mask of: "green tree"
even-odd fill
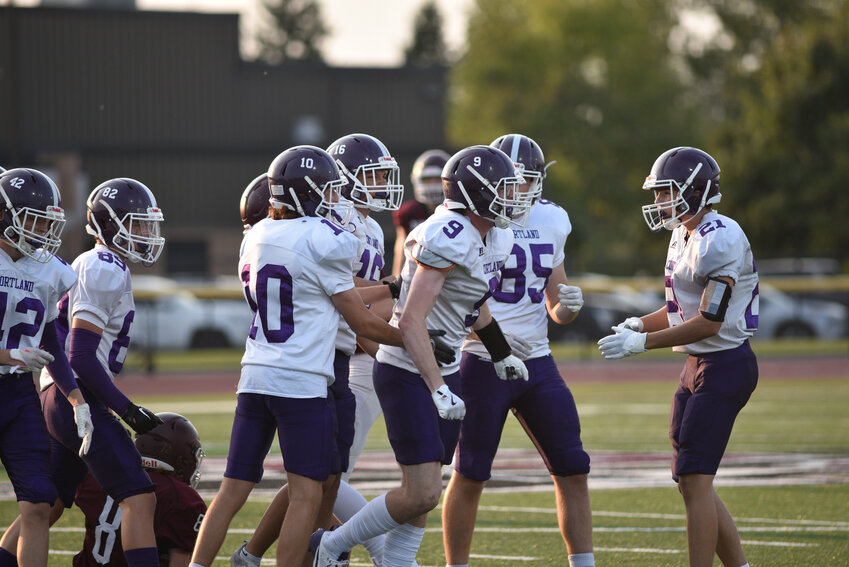
[[[729,89],[724,95],[732,114],[717,130],[715,136],[723,178],[724,193],[746,228],[757,255],[761,257],[803,255],[849,258],[849,224],[843,221],[849,214],[849,95],[849,3],[839,0],[812,3],[804,12],[784,21],[764,49],[747,81],[734,90]]]
[[[413,64],[422,65],[446,65],[448,61],[447,51],[443,35],[443,23],[442,16],[434,0],[430,0],[421,7],[415,18],[412,43],[405,49],[405,61],[407,65]]]
[[[668,38],[674,22],[665,0],[539,0],[535,1],[477,0],[468,28],[468,50],[452,71],[448,134],[455,146],[489,142],[501,133],[520,132],[538,141],[549,159],[557,160],[546,181],[546,196],[568,209],[574,229],[568,245],[567,269],[627,274],[642,268],[656,273],[668,239],[649,233],[639,210],[651,197],[640,189],[654,159],[668,148],[679,145],[700,145],[700,121],[674,59],[669,53]]]
[[[321,42],[328,32],[323,20],[319,0],[261,0],[261,5],[269,17],[273,25],[259,32],[257,38],[259,46],[258,58],[273,63],[296,60],[323,62],[323,55],[320,48]]]

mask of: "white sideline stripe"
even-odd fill
[[[541,559],[537,557],[521,556],[490,555],[480,554],[469,554],[470,558],[483,559],[507,560],[514,561],[535,561]]]
[[[756,523],[754,522],[807,526],[844,527],[849,529],[849,522],[841,521],[800,520],[768,518],[735,518],[736,523],[745,522]],[[609,511],[597,511],[593,510],[591,515],[602,517],[640,518],[655,519],[686,520],[686,516],[682,514],[636,513]],[[478,510],[500,512],[541,513],[556,514],[556,508],[516,507],[486,506],[480,506]]]
[[[638,553],[670,554],[680,554],[685,552],[683,550],[671,549],[638,548],[612,547],[598,547],[594,546],[593,551],[596,552],[615,552]]]
[[[771,546],[776,547],[817,547],[821,544],[809,543],[785,542],[766,541],[748,540],[742,540],[741,543],[745,545]]]

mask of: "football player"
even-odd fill
[[[204,455],[198,433],[189,420],[179,414],[165,412],[156,414],[162,423],[146,433],[136,435],[135,445],[142,457],[142,464],[155,485],[156,507],[153,524],[157,545],[160,565],[170,567],[185,567],[188,563],[206,507],[205,503],[195,489],[200,479],[200,466]],[[122,552],[121,540],[122,510],[112,497],[106,494],[91,474],[88,474],[77,490],[75,501],[85,516],[85,537],[82,551],[73,558],[73,567],[95,567],[103,565],[122,567],[127,565]]]
[[[673,399],[669,432],[674,454],[672,473],[686,506],[689,564],[694,567],[711,566],[715,553],[725,567],[748,566],[734,521],[714,489],[713,480],[730,437],[734,421],[756,387],[759,367],[748,341],[757,328],[758,304],[758,277],[750,245],[738,222],[713,210],[720,201],[720,169],[716,161],[704,151],[690,147],[676,147],[658,156],[642,188],[653,193],[653,203],[641,207],[645,220],[653,232],[664,228],[672,232],[665,264],[665,305],[651,314],[629,318],[613,328],[614,333],[597,342],[605,359],[617,359],[637,354],[649,349],[669,347],[688,355]]]
[[[254,179],[251,182],[244,190],[240,200],[240,213],[244,232],[246,232],[255,224],[268,217],[270,202],[270,191],[268,185],[268,178],[266,173],[262,173]]]
[[[354,283],[363,296],[365,287],[373,286],[371,297],[385,296],[385,300],[370,302],[370,311],[388,320],[392,301],[387,287],[379,285],[384,265],[384,239],[382,229],[369,213],[398,210],[403,194],[399,167],[384,144],[374,136],[358,133],[340,137],[327,148],[348,183],[341,189],[341,196],[353,204],[354,212],[345,228],[359,239],[359,248],[353,260]],[[380,414],[380,406],[373,388],[372,373],[373,357],[378,345],[361,337],[359,341],[369,352],[357,347],[357,337],[343,318],[336,337],[334,362],[335,380],[329,389],[335,405],[338,430],[337,436],[338,456],[331,470],[333,480],[326,485],[323,508],[318,521],[318,526],[329,527],[331,507],[339,520],[346,521],[367,501],[347,483],[347,478],[363,449],[369,430]],[[288,494],[282,490],[275,498],[251,539],[232,555],[232,565],[244,566],[259,565],[259,559],[275,540],[288,505]],[[379,562],[383,549],[382,537],[363,543],[371,555]],[[339,476],[342,472],[344,480],[340,483]]]
[[[48,556],[49,510],[57,495],[50,473],[50,444],[32,374],[48,365],[56,375],[57,385],[69,411],[80,453],[88,451],[92,437],[91,411],[79,388],[62,348],[56,327],[58,299],[75,283],[76,275],[66,263],[54,255],[61,243],[61,235],[65,220],[58,189],[51,179],[35,169],[16,168],[0,173],[0,332],[0,451],[0,457],[16,493],[20,516],[0,541],[0,565],[46,565]]]
[[[324,482],[329,479],[335,450],[333,400],[328,397],[328,388],[334,381],[335,340],[341,314],[356,333],[380,342],[403,345],[399,330],[368,311],[353,284],[352,264],[360,245],[356,236],[329,219],[345,219],[349,212],[338,192],[348,183],[327,151],[311,146],[297,146],[280,153],[270,165],[268,173],[272,210],[271,220],[260,222],[244,235],[238,266],[247,302],[256,315],[247,340],[226,471],[220,489],[204,519],[190,565],[209,567],[222,543],[232,518],[245,502],[254,485],[261,479],[263,461],[277,432],[286,468],[290,501],[279,535],[277,565],[301,565],[321,502]]]
[[[385,419],[390,442],[403,474],[402,486],[374,499],[335,531],[316,531],[309,545],[315,553],[314,565],[325,567],[345,564],[351,547],[385,532],[384,565],[407,567],[413,563],[423,536],[428,512],[437,505],[442,489],[441,465],[451,461],[465,409],[464,401],[454,393],[459,389],[458,361],[439,367],[428,341],[427,326],[446,330],[445,341],[453,352],[458,350],[470,327],[477,330],[496,363],[496,370],[502,379],[528,379],[524,365],[513,353],[484,302],[498,284],[497,274],[512,248],[512,231],[505,229],[525,213],[530,201],[517,191],[521,178],[512,160],[500,150],[485,146],[475,146],[462,150],[449,159],[442,172],[445,202],[429,219],[415,228],[407,238],[400,296],[394,307],[391,324],[401,329],[405,347],[380,345],[374,367],[374,384]]]
[[[430,216],[438,205],[442,203],[444,197],[443,192],[441,175],[443,167],[450,157],[446,152],[440,149],[432,149],[424,152],[415,160],[411,173],[411,177],[414,193],[414,199],[406,201],[393,214],[393,221],[396,227],[396,236],[393,261],[392,274],[399,274],[404,264],[404,245],[406,238],[412,229]]]
[[[76,258],[72,265],[78,279],[59,303],[59,329],[71,366],[91,407],[92,419],[98,432],[87,455],[78,456],[80,442],[74,433],[71,406],[57,391],[54,374],[49,366],[41,375],[41,405],[52,442],[51,466],[59,497],[53,504],[50,516],[51,526],[73,502],[76,490],[88,471],[121,508],[125,527],[121,534],[124,555],[129,566],[156,565],[158,560],[153,524],[155,506],[154,485],[141,465],[140,456],[126,430],[111,412],[117,413],[136,433],[145,433],[162,422],[152,412],[131,402],[114,384],[114,378],[122,369],[127,352],[134,312],[131,277],[127,262],[153,266],[163,250],[164,240],[160,235],[160,224],[164,218],[152,192],[141,182],[128,178],[115,178],[102,183],[93,190],[87,200],[87,232],[95,238],[95,247]]]
[[[507,414],[512,411],[538,449],[551,475],[556,490],[558,522],[568,550],[570,567],[590,567],[594,566],[591,514],[587,481],[589,457],[582,447],[579,420],[573,396],[559,373],[548,344],[546,310],[557,323],[568,324],[576,317],[583,304],[581,288],[568,284],[564,266],[564,245],[572,227],[567,212],[553,202],[540,199],[547,167],[542,150],[534,140],[521,134],[508,134],[498,138],[490,145],[505,152],[520,168],[525,182],[520,189],[534,203],[524,219],[524,226],[513,230],[514,242],[499,282],[487,303],[493,317],[497,318],[515,351],[520,352],[530,375],[527,382],[511,383],[500,380],[485,346],[474,336],[464,342],[460,372],[461,390],[467,409],[461,428],[461,434],[452,477],[447,488],[443,505],[443,534],[447,565],[467,565],[480,496],[491,470]]]

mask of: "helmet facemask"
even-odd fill
[[[484,188],[494,196],[488,207],[488,214],[481,214],[475,207],[473,202],[461,181],[456,182],[472,212],[493,221],[497,228],[506,228],[512,224],[519,227],[523,227],[527,219],[527,213],[532,204],[528,193],[519,190],[519,186],[525,181],[517,168],[514,176],[500,178],[495,187],[471,165],[466,165],[467,169],[475,176]]]
[[[91,229],[91,224],[95,224],[95,230],[90,232],[108,246],[117,250],[126,259],[134,263],[141,263],[146,266],[150,266],[156,262],[164,248],[165,240],[160,234],[160,224],[164,219],[164,215],[158,207],[148,207],[144,213],[138,212],[128,212],[121,219],[105,199],[99,203],[109,212],[109,221],[115,234],[110,240],[105,237],[101,228],[97,223],[91,223],[87,229]]]
[[[321,196],[314,208],[314,214],[309,214],[308,209],[313,207],[305,207],[306,203],[302,202],[294,188],[282,185],[270,184],[272,194],[271,205],[276,208],[284,207],[303,216],[318,216],[340,225],[345,225],[349,223],[353,215],[353,203],[341,197],[341,189],[347,185],[348,181],[343,177],[329,180],[321,188],[308,176],[303,176],[304,180],[311,189],[314,196]],[[275,197],[281,196],[287,191],[293,205]]]
[[[443,202],[444,198],[444,192],[441,177],[435,177],[423,178],[414,184],[414,196],[416,200],[434,207]]]
[[[42,210],[28,207],[15,208],[10,201],[4,191],[0,190],[5,201],[8,225],[3,232],[3,236],[17,249],[23,254],[41,263],[47,263],[61,245],[61,236],[65,223],[65,216],[62,207],[51,205]]]
[[[348,178],[348,182],[352,184],[352,188],[345,190],[346,197],[357,206],[366,207],[370,210],[375,212],[396,210],[400,207],[403,197],[404,188],[400,181],[400,170],[395,159],[388,156],[382,156],[377,163],[371,163],[360,165],[355,172],[351,172],[341,161],[336,160],[342,174]],[[440,182],[440,196],[442,194]]]
[[[704,207],[706,198],[709,193],[710,181],[707,181],[707,187],[703,193],[701,203],[697,211],[691,211],[685,196],[685,192],[692,184],[703,164],[698,163],[685,183],[681,184],[674,179],[657,179],[651,175],[647,177],[643,185],[643,190],[652,190],[656,196],[658,191],[668,190],[670,194],[670,200],[658,203],[652,203],[641,207],[645,221],[651,230],[656,232],[663,228],[673,230],[682,224],[682,217],[688,214],[695,215]],[[675,211],[671,216],[668,212],[669,210]]]

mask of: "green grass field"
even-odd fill
[[[738,524],[751,566],[777,567],[807,565],[844,567],[849,565],[849,475],[844,464],[842,473],[829,484],[771,486],[766,481],[752,487],[724,486],[720,478],[716,487]],[[727,454],[762,453],[821,455],[849,460],[849,363],[845,379],[762,380],[750,403],[739,416]],[[591,495],[594,514],[594,541],[598,566],[643,566],[667,567],[687,565],[684,507],[671,479],[666,487],[655,488],[593,489]],[[666,429],[675,376],[668,381],[639,383],[578,383],[571,386],[581,412],[585,446],[591,455],[618,450],[669,454]],[[565,548],[557,528],[553,491],[531,492],[485,492],[472,550],[472,563],[478,567],[514,565],[566,565]],[[157,411],[177,411],[189,417],[200,431],[209,456],[226,456],[234,402],[233,397],[196,395],[177,398],[148,398],[133,400]],[[51,533],[51,566],[70,565],[70,554],[81,548],[82,520],[77,510],[69,511]],[[252,499],[235,520],[215,566],[230,565],[226,557],[247,537],[267,504],[267,499]],[[418,559],[422,565],[443,566],[439,510],[432,513]],[[502,442],[504,447],[529,448],[531,444],[511,417]],[[388,450],[383,423],[379,420],[369,439],[367,450]],[[7,526],[17,513],[15,502],[0,502],[0,526]],[[351,564],[370,565],[362,547],[354,549]]]

